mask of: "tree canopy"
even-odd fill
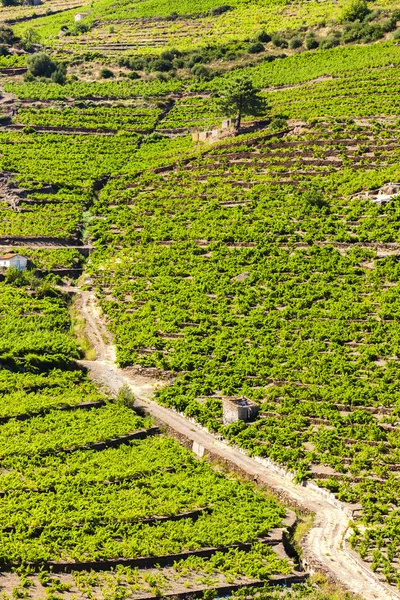
[[[58,63],[49,56],[43,52],[39,52],[28,57],[27,61],[28,73],[28,77],[42,77],[51,78],[53,82],[61,84],[65,83],[66,68],[64,64]]]
[[[249,115],[256,116],[265,114],[267,108],[266,99],[259,95],[259,91],[248,77],[241,75],[228,80],[220,91],[217,100],[218,107],[221,113],[227,116],[237,116],[237,127],[239,130],[241,123],[242,116]]]

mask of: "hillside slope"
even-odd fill
[[[118,498],[108,494],[108,470],[95,491],[111,508],[106,521],[93,513],[81,489],[52,513],[52,494],[38,495],[40,478],[52,480],[61,469],[60,453],[73,457],[119,438],[136,448],[129,435],[159,435],[126,406],[109,405],[75,362],[94,353],[83,336],[77,342],[70,331],[69,298],[60,294],[54,283],[73,296],[72,278],[95,295],[115,344],[117,365],[150,380],[164,381],[154,397],[160,404],[179,411],[231,444],[292,471],[295,483],[311,481],[354,510],[349,542],[371,576],[399,595],[400,577],[399,474],[399,192],[400,188],[399,139],[400,6],[395,2],[234,1],[225,6],[214,0],[167,2],[160,0],[78,3],[47,0],[37,7],[5,0],[0,11],[0,251],[18,251],[31,261],[29,274],[8,273],[0,291],[5,318],[0,347],[5,389],[10,385],[0,429],[5,486],[12,479],[11,496],[3,495],[2,565],[9,571],[30,562],[26,575],[55,563],[82,563],[87,569],[104,561],[105,579],[74,580],[62,593],[99,596],[112,561],[178,554],[211,546],[251,554],[257,566],[253,571],[244,555],[212,561],[212,578],[205,563],[187,561],[188,572],[199,569],[204,597],[218,584],[250,586],[293,571],[293,564],[257,542],[284,517],[284,510],[270,498],[263,500],[269,520],[254,509],[255,523],[229,510],[229,491],[223,507],[168,524],[170,516],[210,507],[201,497],[177,508],[151,503],[159,489],[142,498],[148,509],[126,521],[117,510]],[[244,114],[241,131],[221,128],[220,93],[239,76],[256,86],[264,108],[258,115]],[[168,587],[176,572],[138,583],[128,570],[109,597],[185,592],[194,582]],[[260,406],[256,421],[224,425],[221,404],[228,397],[247,398]],[[136,520],[159,517],[167,521],[148,524],[148,538]],[[135,484],[125,498],[131,504],[141,495]],[[170,484],[172,497],[179,494],[182,474]],[[13,597],[29,597],[29,585],[18,587]],[[306,584],[296,593],[312,599],[314,591]],[[157,475],[157,487],[167,486],[167,477]],[[152,485],[146,470],[139,487]],[[68,497],[69,475],[59,494]],[[32,598],[43,593],[35,582]],[[76,408],[88,399],[96,406]]]

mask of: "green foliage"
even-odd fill
[[[227,12],[233,9],[234,8],[230,5],[220,5],[222,6],[218,6],[215,8],[211,9],[210,13],[214,16],[218,16]]]
[[[113,78],[115,77],[114,72],[110,69],[106,68],[102,68],[99,72],[99,77],[102,79],[108,79]]]
[[[27,62],[28,71],[35,77],[46,77],[50,78],[57,68],[57,64],[46,54],[43,52],[39,52],[28,57]]]
[[[297,49],[301,47],[302,46],[302,42],[299,38],[293,37],[289,42],[289,48],[292,49]]]
[[[288,43],[281,35],[277,34],[273,35],[271,40],[274,46],[280,48],[286,48],[288,47]]]
[[[52,82],[56,84],[63,85],[66,81],[66,75],[67,69],[65,64],[58,64],[55,69],[51,74],[51,78]]]
[[[271,36],[264,30],[260,32],[257,37],[258,40],[263,43],[267,43],[271,41]]]
[[[40,35],[37,30],[30,28],[25,31],[21,38],[21,44],[22,48],[28,52],[32,50],[34,46],[40,44]],[[42,64],[41,68],[45,70],[50,70],[51,75],[50,64],[45,65],[46,60],[43,58],[44,54],[40,59],[33,60],[33,57],[29,57],[30,63],[28,59],[28,68],[31,63],[32,66],[36,65],[36,68],[40,68],[40,63]],[[50,76],[43,73],[38,73],[39,75]],[[31,70],[32,74],[34,74],[32,68]]]
[[[255,42],[255,43],[250,44],[248,48],[248,52],[251,54],[256,54],[264,51],[265,48],[264,47],[263,43],[259,42]]]
[[[166,82],[161,82],[157,80],[135,81],[125,81],[84,82],[80,81],[65,84],[64,86],[58,85],[48,85],[42,82],[37,82],[24,84],[10,83],[5,85],[5,89],[15,94],[20,98],[59,100],[66,100],[71,97],[78,99],[86,98],[92,96],[106,97],[115,99],[122,98],[133,98],[139,96],[162,96],[166,93],[170,92],[179,91],[183,86],[182,82],[175,80],[169,80]]]
[[[397,82],[399,75],[398,49],[390,42],[342,48],[340,44],[375,42],[396,28],[396,16],[389,11],[361,15],[356,2],[342,27],[321,22],[338,16],[342,8],[329,2],[290,5],[290,17],[282,5],[234,2],[230,10],[221,11],[216,0],[200,0],[201,19],[189,18],[194,4],[146,0],[134,6],[103,3],[93,7],[93,27],[84,39],[58,35],[61,25],[72,31],[73,11],[34,20],[35,27],[52,47],[74,55],[76,73],[92,61],[117,73],[119,65],[141,75],[140,80],[72,81],[61,86],[65,72],[52,71],[53,85],[47,80],[6,84],[6,90],[22,98],[44,100],[43,105],[21,106],[13,120],[27,129],[1,132],[1,171],[14,174],[24,192],[16,211],[4,205],[1,236],[59,238],[61,244],[78,244],[84,230],[96,243],[88,268],[115,339],[121,366],[137,364],[171,374],[172,383],[158,392],[158,401],[185,413],[254,455],[263,456],[296,471],[296,481],[311,477],[343,501],[363,504],[362,527],[355,528],[351,543],[388,581],[398,578],[398,505],[400,491],[394,467],[399,462],[398,416],[399,266],[396,256],[383,256],[398,243],[399,204],[397,199],[382,207],[352,194],[400,179]],[[108,440],[149,424],[130,411],[132,398],[122,389],[116,402],[92,409],[75,407],[83,401],[103,399],[73,362],[82,354],[71,334],[67,300],[49,282],[9,270],[1,290],[1,417],[29,414],[31,419],[9,421],[0,433],[2,461],[1,490],[13,491],[0,499],[7,529],[2,546],[2,561],[95,559],[172,552],[247,539],[253,546],[250,552],[217,553],[210,561],[187,561],[177,568],[197,569],[212,588],[212,577],[264,577],[290,569],[266,547],[260,548],[256,540],[282,517],[279,507],[245,487],[213,473],[168,439],[157,438],[97,452],[77,447]],[[266,130],[203,147],[192,145],[190,135],[167,137],[162,130],[209,129],[220,123],[220,104],[231,116],[264,114],[267,101],[273,119]],[[222,395],[245,395],[261,405],[258,421],[222,427]],[[82,264],[82,256],[69,246],[54,251],[26,250],[26,255],[43,269]],[[272,35],[276,48],[322,47],[317,52],[274,53],[264,61],[248,52],[249,43],[269,44],[269,34],[260,31],[260,22]],[[155,515],[168,516],[205,506],[211,510],[197,519],[142,523]],[[140,45],[140,35],[159,36],[163,28],[179,47]],[[127,55],[93,49],[104,42],[104,31],[110,44],[129,43]],[[101,130],[64,135],[35,132],[47,126]],[[324,598],[321,591],[307,587],[290,592],[295,598]],[[63,584],[43,575],[51,599],[63,590]],[[161,595],[163,581],[149,573],[147,589]],[[25,57],[3,56],[1,66],[24,66]],[[106,597],[124,597],[128,587],[104,587]],[[290,118],[302,120],[301,127],[281,138]],[[26,594],[29,578],[26,574],[14,594]],[[100,575],[81,574],[98,586],[104,585]],[[15,30],[21,36],[33,22],[19,22]],[[135,16],[169,18],[141,21],[138,35]],[[265,590],[260,597],[274,598],[274,590]],[[180,80],[169,77],[179,67]],[[308,30],[301,29],[307,11]]]
[[[305,39],[305,46],[307,50],[312,50],[318,48],[319,44],[319,42],[312,36],[310,36]]]
[[[286,119],[282,117],[276,117],[271,120],[269,127],[272,131],[278,131],[287,128],[288,124]]]
[[[398,139],[398,125],[374,121],[362,126],[350,119],[334,119],[326,117],[288,135],[270,139],[270,130],[219,142],[159,175],[150,166],[138,177],[111,182],[100,194],[99,209],[108,222],[97,243],[113,246],[91,262],[91,273],[101,296],[101,307],[111,320],[121,366],[135,364],[170,372],[174,382],[157,392],[157,399],[221,434],[253,455],[266,457],[295,471],[298,482],[310,477],[345,501],[362,503],[369,533],[358,534],[353,543],[369,558],[376,542],[393,538],[397,522],[395,507],[400,491],[390,466],[397,464],[398,349],[397,296],[399,270],[396,258],[377,258],[374,244],[397,243],[398,200],[383,206],[351,196],[365,186],[376,188],[386,181],[399,179],[398,152],[392,140]],[[299,101],[299,113],[310,102],[316,111],[333,111],[336,105],[332,89],[340,90],[337,111],[347,110],[345,95],[353,85],[357,92],[377,85],[377,68],[365,73],[268,93],[280,116]],[[260,404],[260,419],[248,425],[242,422],[223,428],[221,396],[246,396]],[[209,98],[177,100],[173,110],[190,119],[204,105],[214,110]],[[378,69],[384,86],[390,73],[396,79],[398,71],[392,67]],[[392,99],[387,104],[379,92],[375,102],[393,112]],[[336,475],[329,479],[317,476],[328,466]],[[379,407],[389,410],[381,420],[373,413]],[[383,501],[373,503],[374,493]]]
[[[9,452],[5,462],[13,471],[0,477],[1,488],[14,491],[0,500],[2,512],[13,532],[5,544],[0,557],[4,561],[19,561],[22,551],[28,560],[67,559],[81,560],[166,554],[183,550],[247,541],[255,542],[249,554],[236,550],[212,557],[210,565],[213,569],[267,579],[271,573],[291,571],[288,562],[277,557],[269,547],[257,543],[258,537],[280,522],[284,512],[274,500],[254,492],[253,488],[213,471],[207,463],[199,461],[176,441],[165,437],[156,437],[99,452],[78,449],[73,453],[32,458]],[[43,447],[57,429],[60,437],[57,445],[70,444],[75,440],[104,439],[121,434],[125,418],[125,431],[134,424],[145,423],[130,410],[111,406],[67,414],[55,411],[41,421],[44,440],[32,444],[32,451]],[[208,508],[195,520],[188,517],[175,522],[167,520],[148,524],[142,521],[155,515],[173,516],[200,508]],[[34,441],[34,430],[38,425],[34,418],[30,425],[21,425],[20,445],[28,428]],[[53,580],[44,574],[40,576],[44,583],[52,585]],[[204,563],[201,558],[197,563],[199,571]],[[72,424],[66,429],[67,416]],[[39,495],[34,487],[44,490]],[[177,568],[184,568],[184,561]]]
[[[195,64],[193,68],[192,67],[192,72],[194,76],[201,80],[208,80],[210,77],[210,73],[209,71],[204,65],[200,64]]]
[[[80,21],[76,23],[73,26],[70,31],[71,35],[76,36],[86,33],[90,30],[90,25],[84,21]]]
[[[11,45],[17,41],[17,39],[12,28],[6,25],[1,25],[0,28],[0,43],[9,46]]]
[[[118,394],[116,400],[117,404],[127,407],[132,407],[135,401],[135,397],[130,388],[129,385],[125,384],[118,390]]]
[[[226,82],[219,91],[219,95],[217,99],[217,106],[222,114],[228,116],[237,116],[237,128],[240,129],[242,116],[249,115],[255,116],[265,114],[266,110],[266,103],[265,99],[259,95],[259,90],[255,88],[250,79],[244,76],[239,75],[234,78]]]
[[[168,72],[172,70],[173,70],[173,66],[172,61],[161,58],[157,60],[155,60],[152,64],[152,70],[158,72]]]
[[[126,107],[119,107],[117,112],[113,107],[83,104],[79,106],[75,103],[75,106],[67,106],[60,110],[56,108],[20,108],[16,116],[16,123],[35,126],[44,126],[48,125],[61,127],[82,128],[127,130],[144,132],[152,130],[156,125],[160,109],[152,107],[143,106],[139,104]]]
[[[358,20],[361,21],[371,12],[366,0],[352,0],[342,9],[341,20],[344,21],[354,21]]]
[[[30,277],[28,271],[22,271],[16,267],[12,267],[6,270],[5,277],[5,282],[16,286],[21,287],[28,284]]]

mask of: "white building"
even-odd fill
[[[27,258],[21,255],[13,253],[8,253],[0,257],[0,268],[7,268],[14,267],[19,270],[23,270],[27,268],[27,262],[28,262]]]
[[[85,12],[87,13],[76,13],[74,16],[74,21],[77,22],[81,21],[82,20],[89,15],[89,12]]]

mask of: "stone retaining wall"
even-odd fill
[[[21,421],[27,420],[34,417],[41,416],[48,413],[50,411],[56,410],[61,411],[73,411],[83,409],[99,408],[105,405],[107,403],[102,400],[95,402],[87,402],[74,405],[69,405],[52,407],[52,406],[34,412],[28,413],[23,413],[15,415],[0,416],[0,424],[7,423],[10,419]]]
[[[235,544],[210,548],[206,548],[167,555],[143,557],[107,559],[95,561],[58,562],[54,561],[47,561],[43,563],[29,563],[29,565],[34,571],[38,571],[44,568],[54,573],[69,573],[77,571],[106,571],[114,568],[119,565],[143,569],[153,568],[156,566],[164,567],[173,566],[175,562],[194,556],[198,557],[209,558],[218,552],[227,553],[232,549],[236,549],[249,552],[255,543],[239,543]],[[3,571],[12,571],[19,565],[15,564],[6,564],[1,566]],[[268,540],[261,539],[262,543],[268,543]]]

